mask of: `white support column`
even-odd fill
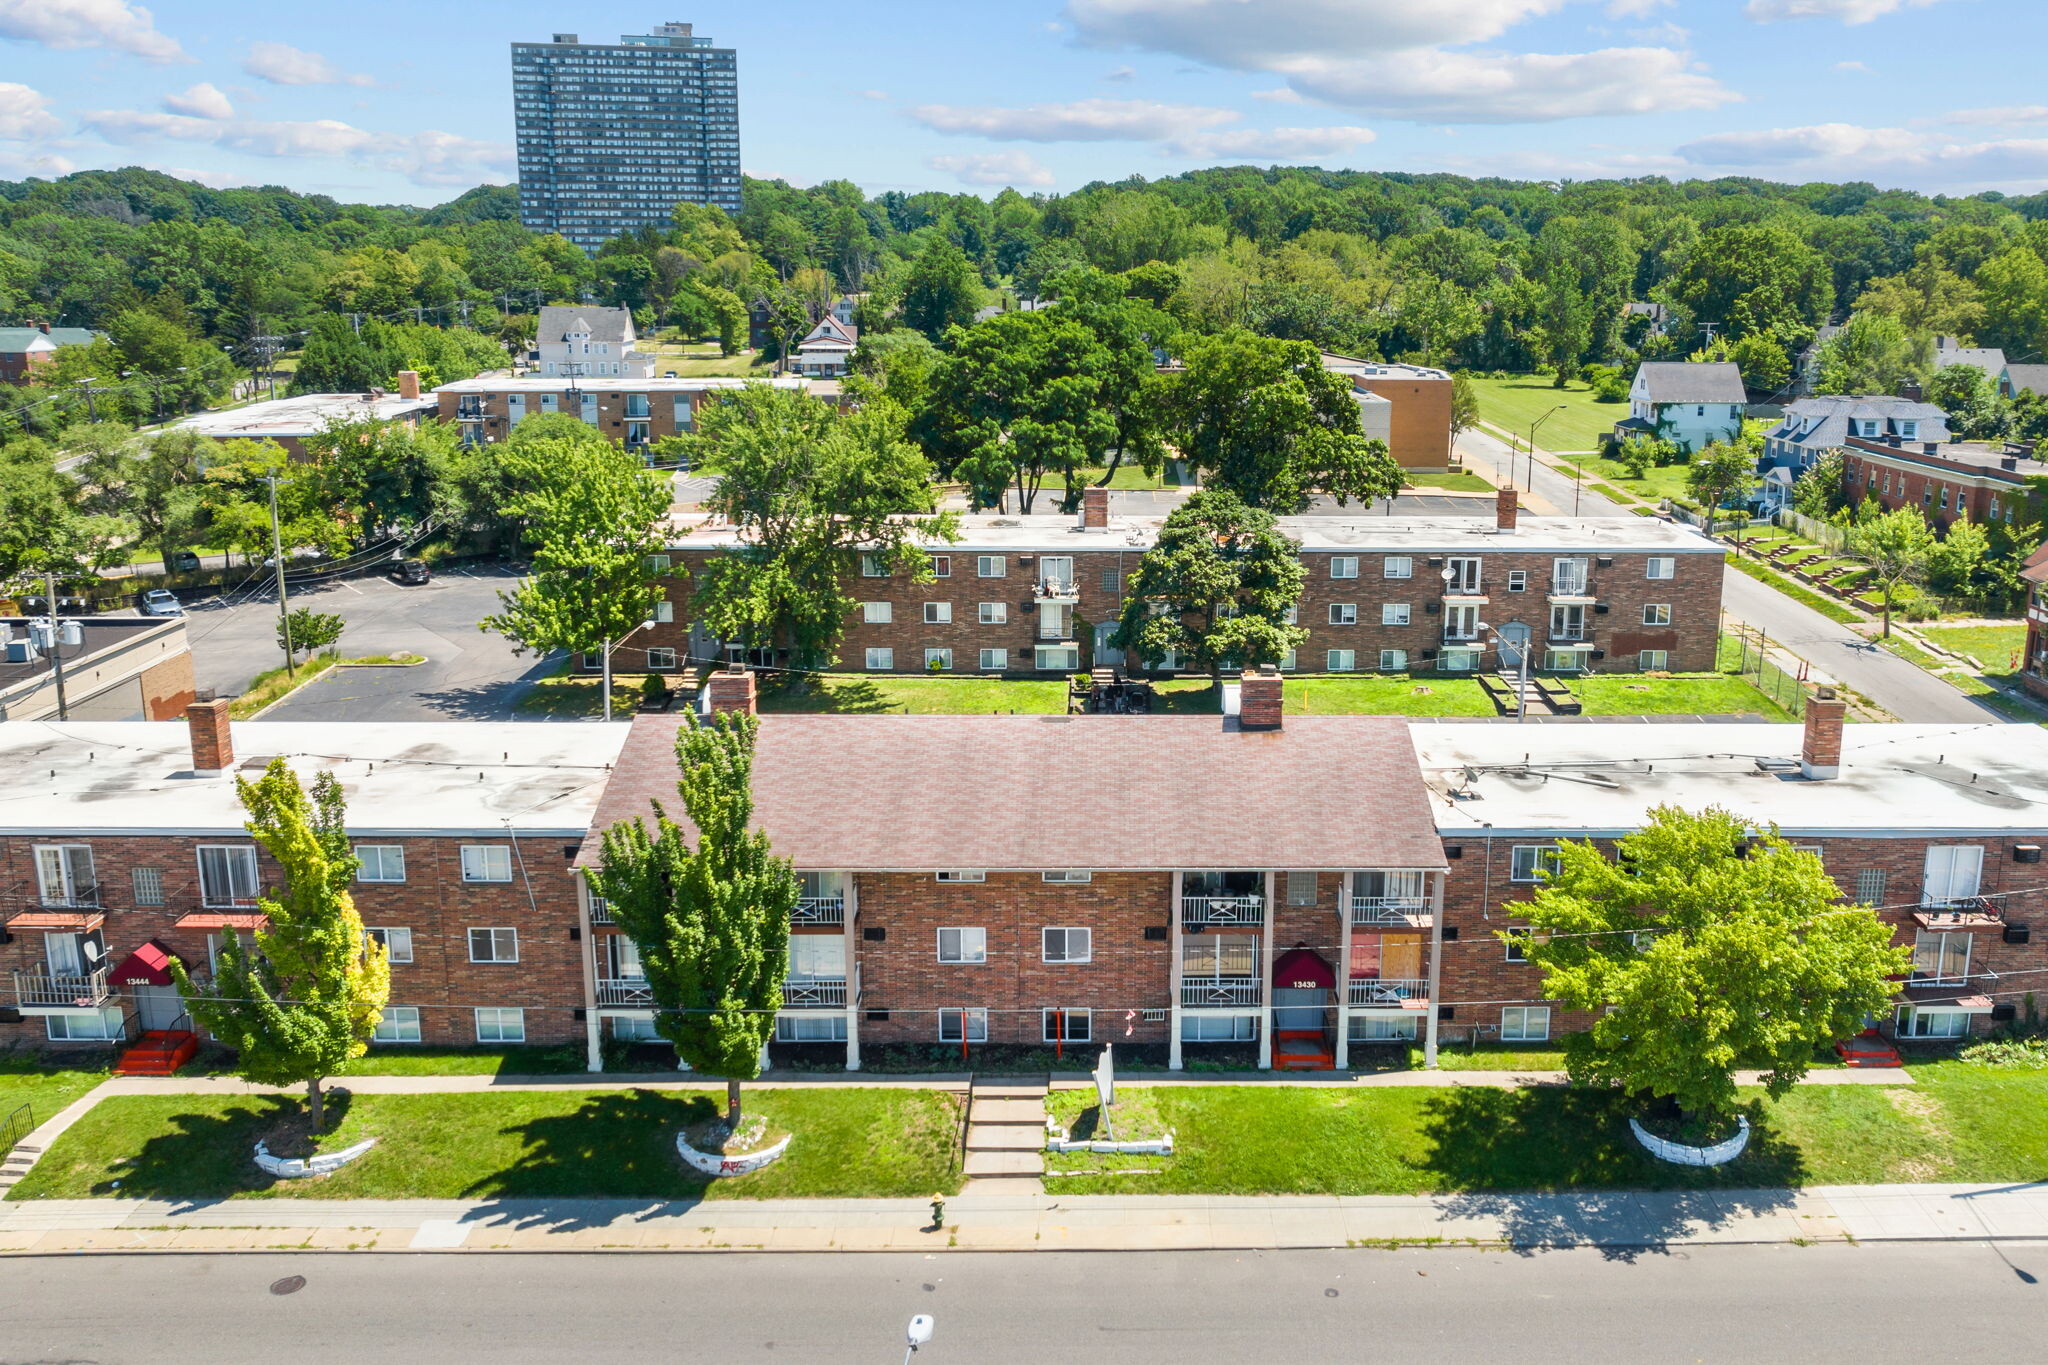
[[[1338,913],[1340,918],[1340,959],[1335,974],[1338,1025],[1335,1046],[1335,1065],[1338,1070],[1349,1069],[1349,963],[1351,954],[1352,928],[1351,904],[1353,895],[1354,873],[1346,870],[1340,877]]]
[[[859,937],[857,924],[858,912],[857,880],[853,873],[843,873],[844,926],[845,942],[844,954],[849,976],[849,995],[846,1013],[846,1070],[857,1073],[861,1068],[861,1063],[858,1033],[860,968],[857,952]]]
[[[594,961],[597,945],[592,929],[590,914],[590,889],[587,876],[577,876],[578,934],[581,944],[587,1072],[596,1073],[603,1070],[600,1018],[597,1010],[595,966]]]
[[[1260,964],[1261,1023],[1257,1066],[1263,1070],[1271,1070],[1273,1063],[1273,951],[1275,908],[1274,897],[1276,874],[1269,869],[1264,875]]]
[[[1435,875],[1431,898],[1431,926],[1426,1017],[1425,1068],[1437,1068],[1441,974],[1441,953],[1443,942],[1444,894],[1447,873],[1438,871]]]
[[[1169,936],[1170,958],[1169,1048],[1168,1069],[1183,1070],[1183,1050],[1181,1027],[1183,980],[1182,945],[1182,912],[1183,874],[1176,870],[1170,877]]]

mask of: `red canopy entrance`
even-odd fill
[[[168,969],[170,950],[153,938],[143,944],[113,968],[109,975],[109,983],[115,987],[138,985],[167,986],[174,984]]]
[[[1331,964],[1310,949],[1296,948],[1280,955],[1275,959],[1273,981],[1275,989],[1333,990],[1335,986],[1335,972]]]

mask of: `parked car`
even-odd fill
[[[428,583],[431,578],[431,572],[424,560],[416,558],[408,558],[395,563],[390,572],[390,577],[396,582],[402,585],[416,585]]]
[[[167,589],[155,588],[144,592],[141,597],[141,612],[146,615],[160,617],[181,617],[185,614],[181,603],[174,593]]]
[[[179,550],[171,553],[165,566],[169,572],[187,572],[199,570],[202,566],[200,554],[189,550]]]

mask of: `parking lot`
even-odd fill
[[[265,714],[268,720],[402,721],[444,719],[513,719],[513,705],[534,680],[552,670],[555,663],[515,654],[510,640],[478,629],[477,621],[499,608],[497,593],[516,580],[500,566],[477,565],[443,569],[428,584],[404,588],[383,577],[355,578],[291,591],[291,605],[339,615],[349,624],[336,648],[346,657],[395,655],[408,651],[426,657],[427,663],[411,667],[343,669],[294,694]],[[217,598],[187,602],[187,624],[197,685],[227,697],[241,694],[254,676],[283,662],[276,638],[277,605],[274,591],[257,598],[237,598],[231,607]]]

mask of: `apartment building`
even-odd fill
[[[742,208],[736,53],[694,33],[691,24],[665,23],[642,35],[624,35],[617,44],[581,43],[575,33],[556,33],[548,43],[514,42],[511,55],[522,223],[535,233],[557,233],[591,252],[613,236],[645,227],[668,228],[673,207],[682,202],[717,205],[736,219]]]
[[[791,375],[768,380],[732,378],[660,378],[484,375],[443,385],[433,392],[440,420],[458,425],[464,444],[477,445],[503,441],[518,422],[530,416],[562,413],[577,416],[632,451],[639,452],[655,440],[695,430],[697,413],[706,402],[750,384],[768,383],[780,388],[806,390],[805,380]]]
[[[534,361],[537,373],[544,377],[620,378],[643,379],[654,376],[655,356],[635,350],[638,340],[630,310],[577,305],[549,305],[541,308],[536,320]]]
[[[45,628],[47,618],[0,617],[0,721],[54,720],[165,720],[179,718],[194,697],[194,675],[184,619],[105,615],[79,618],[60,618],[54,639]]]
[[[1852,506],[1872,499],[1888,510],[1918,505],[1931,524],[1944,528],[1958,520],[2001,521],[2007,525],[2032,521],[2033,480],[2048,472],[2028,448],[1995,443],[1906,440],[1895,434],[1881,437],[1846,436],[1843,440],[1843,493]]]
[[[144,1031],[191,1029],[165,965],[174,954],[197,976],[207,975],[227,928],[247,933],[262,922],[256,898],[277,883],[277,868],[249,836],[233,777],[254,777],[274,757],[285,757],[308,784],[323,769],[341,780],[360,869],[353,896],[363,921],[391,954],[391,995],[378,1042],[459,1045],[562,1042],[583,1037],[586,992],[577,877],[569,870],[627,730],[621,725],[243,723],[230,729],[225,699],[192,702],[185,723],[0,723],[0,769],[9,798],[0,813],[0,1044],[130,1040]]]
[[[419,374],[404,370],[398,374],[396,392],[302,394],[261,401],[233,408],[197,413],[178,420],[172,426],[222,441],[243,439],[273,441],[295,459],[306,458],[305,442],[336,424],[361,420],[394,421],[413,426],[435,414],[437,403],[433,394],[422,394]]]
[[[1491,517],[1414,519],[1372,515],[1283,517],[1281,529],[1300,543],[1308,574],[1295,619],[1309,637],[1281,667],[1302,672],[1469,672],[1493,669],[1529,650],[1533,668],[1551,671],[1711,670],[1718,638],[1724,547],[1687,527],[1649,518],[1521,518],[1511,491],[1500,494]],[[1080,517],[963,515],[958,542],[931,544],[935,577],[918,584],[871,556],[845,588],[858,605],[848,622],[837,665],[842,669],[892,673],[1057,674],[1098,666],[1138,666],[1109,643],[1123,610],[1125,586],[1164,519],[1111,515],[1107,490],[1090,489]],[[670,566],[685,571],[667,582],[659,621],[630,642],[658,670],[720,655],[721,645],[691,623],[688,572],[739,544],[731,525],[697,513],[671,519]]]
[[[2021,655],[2019,675],[2022,686],[2038,697],[2048,698],[2048,543],[2044,543],[2029,556],[2022,566],[2020,576],[2027,586],[2025,617],[2026,633]]]
[[[1447,469],[1452,461],[1451,413],[1454,382],[1449,372],[1429,367],[1392,362],[1368,361],[1333,353],[1322,354],[1323,368],[1348,380],[1359,408],[1364,435],[1386,441],[1391,456],[1406,470],[1437,471]]]

